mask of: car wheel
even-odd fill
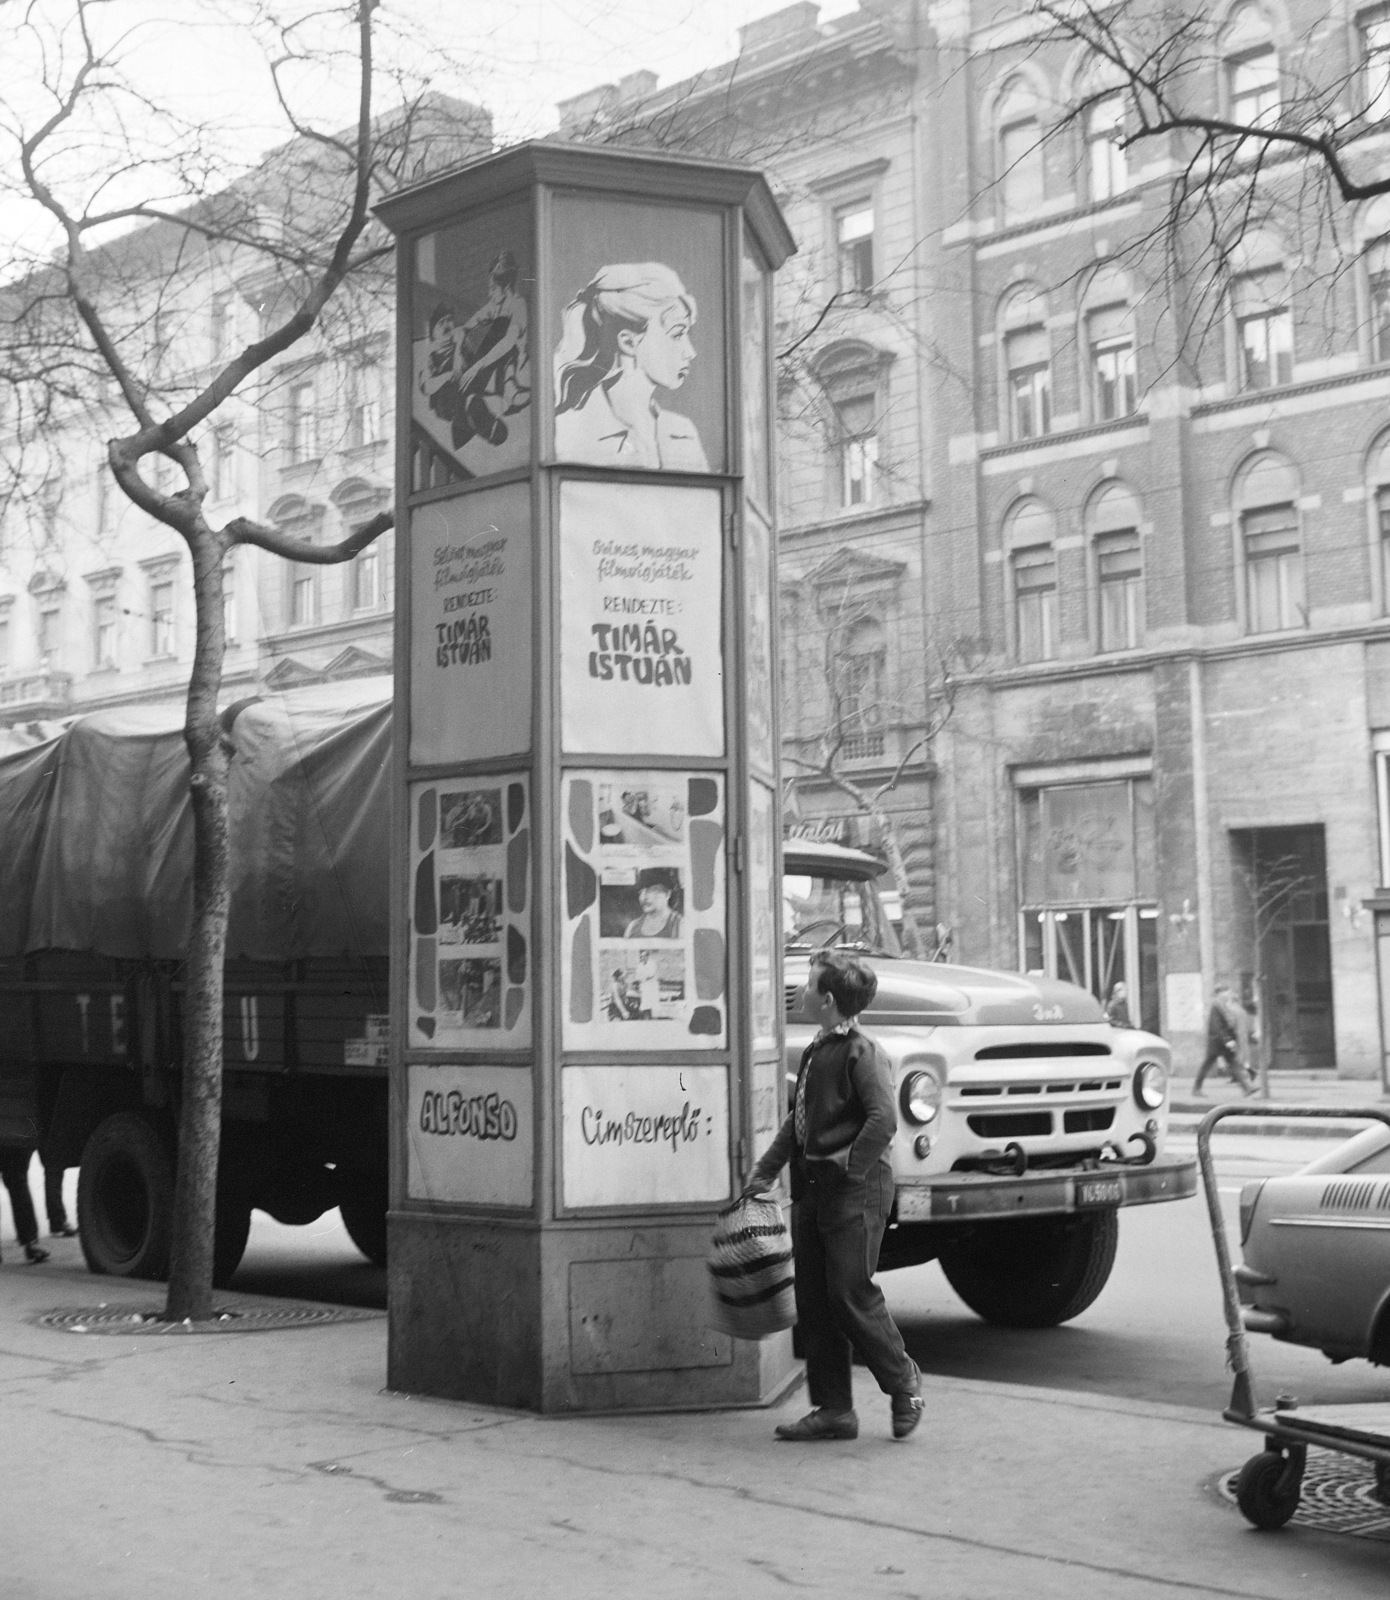
[[[344,1226],[353,1242],[366,1258],[377,1266],[385,1266],[387,1259],[387,1227],[386,1216],[388,1205],[385,1175],[357,1174],[346,1179],[339,1207]]]
[[[90,1135],[82,1154],[78,1191],[78,1217],[81,1246],[90,1271],[98,1274],[153,1279],[167,1277],[172,1227],[174,1178],[171,1152],[152,1124],[135,1113],[120,1113],[104,1119]]]
[[[1078,1316],[1095,1301],[1109,1277],[1114,1261],[1118,1237],[1118,1213],[1110,1210],[1066,1218],[1046,1218],[984,1226],[969,1240],[942,1250],[939,1260],[946,1278],[960,1298],[986,1322],[1011,1328],[1040,1328],[1054,1326]]]
[[[1244,1516],[1256,1527],[1267,1530],[1282,1528],[1290,1519],[1299,1505],[1302,1470],[1276,1451],[1264,1451],[1248,1460],[1240,1471],[1236,1486],[1237,1503]]]

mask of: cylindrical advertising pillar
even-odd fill
[[[783,1094],[770,277],[794,246],[762,177],[747,168],[564,144],[525,144],[389,198],[377,212],[398,237],[397,594],[389,1382],[395,1389],[548,1411],[756,1404],[774,1396],[793,1372],[789,1336],[747,1344],[710,1329],[706,1258],[713,1218],[776,1129]]]

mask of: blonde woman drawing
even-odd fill
[[[655,391],[680,388],[696,355],[690,336],[696,317],[696,303],[673,270],[657,262],[605,265],[565,309],[561,339],[555,353],[555,440],[559,460],[650,469],[708,471],[708,463],[696,428],[689,419],[660,407]]]

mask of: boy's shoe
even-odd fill
[[[50,1235],[54,1238],[68,1238],[77,1237],[78,1229],[69,1223],[65,1223],[59,1226],[55,1226],[50,1229]]]
[[[49,1252],[41,1247],[36,1243],[31,1242],[24,1246],[25,1259],[31,1264],[39,1264],[49,1259]]]
[[[794,1442],[829,1440],[855,1440],[859,1430],[858,1416],[854,1411],[832,1412],[818,1407],[794,1423],[779,1424],[774,1430],[776,1438]]]
[[[925,1401],[919,1393],[895,1393],[891,1398],[892,1430],[894,1439],[904,1439],[912,1433],[921,1421],[925,1406]]]

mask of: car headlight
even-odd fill
[[[1133,1081],[1133,1091],[1136,1102],[1143,1110],[1154,1111],[1163,1106],[1167,1091],[1167,1075],[1163,1066],[1157,1061],[1147,1060],[1140,1063],[1135,1073]]]
[[[943,1091],[941,1079],[931,1071],[915,1070],[908,1073],[901,1082],[899,1094],[900,1105],[905,1118],[918,1125],[924,1125],[933,1121],[939,1113]]]

